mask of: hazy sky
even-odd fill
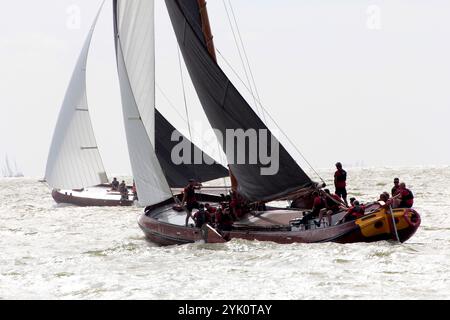
[[[343,0],[232,0],[263,105],[315,167],[332,167],[337,160],[350,164],[361,163],[368,165],[446,165],[450,164],[450,35],[450,2],[445,0],[391,0],[387,1]],[[101,1],[85,0],[6,0],[0,13],[0,158],[5,152],[16,161],[27,176],[43,177],[51,138],[68,83],[85,38]],[[114,52],[112,25],[112,1],[107,1],[94,36],[88,67],[88,95],[95,131],[107,170],[111,173],[130,173],[122,116]],[[162,0],[157,0],[156,42],[157,58],[157,81],[179,112],[185,114],[175,37]],[[245,80],[244,75],[222,0],[209,0],[208,5],[216,46]],[[185,71],[191,121],[208,126]],[[158,92],[157,106],[181,131],[186,132],[186,125]],[[230,77],[246,97],[252,100],[235,76]],[[228,74],[233,75],[221,58],[220,63]]]

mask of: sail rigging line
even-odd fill
[[[184,77],[183,68],[180,49],[178,45],[177,46],[177,53],[179,65],[180,73],[182,88],[184,103],[187,120],[187,123],[191,142],[193,142],[192,128],[191,128],[189,112],[188,107],[186,92]],[[197,176],[196,172],[196,168],[194,164],[193,169],[194,175]]]
[[[244,60],[243,55],[241,51],[235,29],[225,0],[222,0],[226,13],[228,20],[233,36],[239,56],[244,72],[247,81],[249,86],[253,94],[253,89],[247,69],[247,67]],[[258,115],[262,115],[260,113],[260,109],[255,99],[253,99]],[[241,39],[241,43],[242,45],[242,41]]]
[[[235,13],[235,11],[231,2],[231,0],[228,0],[229,5],[235,24],[239,38],[243,51],[244,56],[246,60],[247,65],[256,95],[256,96],[260,102],[261,100],[258,88],[256,84],[255,78],[252,70],[250,62],[245,45],[245,44],[242,37]],[[266,115],[265,114],[263,109],[262,111],[262,115],[265,122],[267,123]],[[257,105],[258,105],[256,101],[255,103]]]
[[[395,220],[395,217],[393,211],[392,204],[389,204],[390,215],[391,215],[393,222],[392,220],[393,226],[393,230],[394,228],[396,238],[399,243],[401,243],[400,238],[398,233],[397,224]]]
[[[245,83],[232,66],[224,56],[219,49],[216,48],[217,51],[222,58],[235,75],[247,90],[254,97],[263,110],[268,116],[273,123],[274,123],[277,128],[287,140],[295,150],[302,158],[305,162],[310,168],[325,185],[325,181],[321,176],[314,168],[304,155],[292,141],[289,137],[272,116],[262,104],[258,98],[252,94],[251,90],[249,89]]]

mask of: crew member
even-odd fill
[[[344,221],[347,222],[354,221],[361,218],[365,215],[365,207],[361,205],[360,205],[359,201],[355,201],[353,207],[349,209],[347,214],[344,218]]]
[[[205,205],[201,204],[199,205],[199,209],[195,214],[193,218],[194,218],[196,228],[200,229],[206,224],[210,223],[210,218],[208,213],[205,209]]]
[[[200,183],[196,182],[196,180],[192,179],[190,181],[189,179],[189,184],[184,190],[184,194],[182,202],[182,207],[185,207],[187,212],[186,221],[185,226],[188,227],[189,221],[189,220],[192,216],[192,213],[193,209],[199,209],[199,204],[197,201],[196,194],[196,190],[200,190],[202,186]]]
[[[329,188],[324,190],[325,194],[325,201],[326,209],[327,210],[322,209],[319,214],[319,228],[323,217],[323,216],[325,212],[326,211],[326,215],[328,220],[328,225],[331,226],[332,224],[332,215],[336,214],[340,211],[342,206],[341,207],[342,199],[337,194],[331,195]]]
[[[392,189],[392,193],[391,191],[392,197],[398,196],[397,195],[399,194],[400,184],[400,180],[399,178],[395,178],[394,181],[394,187]]]
[[[130,199],[129,198],[128,189],[126,184],[125,181],[121,181],[123,182],[119,185],[119,191],[121,195],[121,201],[125,201]]]
[[[116,179],[118,178],[114,178],[111,184],[111,191],[115,191],[115,192],[119,191],[119,188],[120,184],[118,180]]]
[[[313,218],[320,217],[321,210],[326,208],[326,203],[318,191],[314,191],[312,195],[313,199],[314,199],[313,203],[313,207],[311,212],[303,217],[302,222],[303,224],[307,225],[308,221]],[[317,227],[320,227],[320,221],[317,223],[315,220],[314,223]]]
[[[411,190],[407,189],[405,183],[401,183],[399,187],[399,193],[401,202],[400,203],[400,208],[412,208],[414,204],[414,196]]]
[[[336,194],[340,196],[343,200],[346,205],[347,206],[348,206],[347,197],[347,191],[346,189],[347,185],[346,180],[347,182],[347,173],[343,168],[342,164],[340,162],[336,164],[337,171],[335,172],[334,181],[336,190]]]
[[[389,200],[390,198],[389,193],[385,192],[381,194],[379,199],[378,202],[384,202],[386,204]]]

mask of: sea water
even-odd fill
[[[237,241],[216,245],[195,244],[169,247],[158,247],[146,241],[136,221],[142,210],[137,208],[81,208],[55,205],[47,186],[33,179],[0,179],[0,299],[450,299],[450,167],[348,169],[350,194],[363,202],[376,200],[380,192],[391,190],[393,177],[400,177],[413,191],[416,197],[416,210],[420,212],[423,222],[417,234],[405,244],[400,245],[390,242],[342,245],[333,243],[280,245],[272,243]],[[334,172],[323,170],[318,172],[328,183]]]

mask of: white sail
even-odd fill
[[[140,205],[145,206],[153,205],[170,199],[172,194],[154,150],[155,132],[154,125],[155,103],[154,27],[154,0],[118,0],[115,17],[117,49],[117,59],[124,117],[129,153],[133,174],[138,192]]]
[[[108,181],[96,141],[93,130],[88,106],[86,88],[86,69],[89,50],[95,26],[103,6],[102,4],[88,35],[74,71],[60,112],[49,154],[47,164],[45,178],[48,183],[52,188],[61,189],[75,189],[93,186],[108,182]]]
[[[148,135],[153,146],[155,146],[155,133],[154,129],[155,123],[155,63],[154,30],[154,0],[119,0],[117,3],[116,19],[117,27],[120,39],[120,44],[131,89],[138,109]]]

